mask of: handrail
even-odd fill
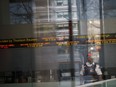
[[[106,80],[95,82],[82,85],[78,86],[75,87],[86,87],[94,85],[102,84],[108,82],[116,80],[116,78],[114,78],[112,79]]]

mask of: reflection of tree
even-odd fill
[[[77,7],[79,12],[80,10],[79,14],[80,12],[80,16],[78,15],[80,19],[83,19],[83,17],[86,21],[86,17],[88,19],[99,19],[99,0],[78,0],[77,3],[78,6]]]
[[[10,11],[11,23],[15,24],[13,23],[17,24],[21,23],[22,24],[28,23],[32,23],[32,1],[30,0],[10,0]]]
[[[116,1],[116,0],[104,0],[104,7],[103,5],[104,9],[104,17],[107,18],[112,18],[116,17],[116,3],[115,5]]]
[[[99,19],[99,0],[87,0],[87,15],[88,19],[97,19],[95,20]]]
[[[99,54],[97,50],[95,51],[94,52],[90,49],[92,48],[95,48],[98,44],[97,43],[93,43],[97,38],[98,39],[100,39],[100,36],[97,35],[100,35],[101,31],[100,30],[101,26],[100,25],[100,17],[101,13],[100,15],[100,10],[102,10],[100,7],[100,2],[99,1],[101,0],[78,0],[81,2],[80,11],[80,22],[82,20],[86,21],[86,25],[85,26],[87,30],[88,40],[93,41],[93,42],[90,42],[88,45],[88,49],[87,47],[88,51],[88,53],[89,51],[92,55],[91,57],[95,58],[93,55],[93,53],[94,55],[96,51],[96,55],[98,56]],[[86,56],[85,57],[86,59]]]

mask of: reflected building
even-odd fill
[[[116,66],[115,61],[115,55],[116,57],[115,50],[116,48],[115,43],[102,43],[95,40],[101,40],[105,41],[108,39],[115,39],[115,21],[116,13],[115,8],[116,10],[115,0],[71,0],[71,4],[72,8],[71,10],[72,22],[73,41],[79,41],[81,42],[87,40],[91,43],[83,44],[84,43],[78,44],[69,44],[70,41],[69,36],[70,36],[69,31],[69,7],[68,0],[0,0],[0,30],[1,28],[0,37],[0,53],[1,57],[0,64],[0,83],[4,84],[9,83],[27,83],[31,82],[31,83],[43,86],[46,82],[56,82],[55,87],[60,87],[62,83],[63,85],[67,84],[62,82],[68,82],[71,83],[71,69],[70,71],[71,65],[71,54],[74,58],[73,65],[74,63],[75,75],[73,78],[75,78],[75,86],[80,85],[80,68],[81,64],[85,63],[86,59],[87,59],[88,55],[95,59],[95,62],[100,63],[103,70],[103,74],[106,70],[110,75],[116,76],[115,70]],[[21,47],[19,42],[14,42],[15,46],[14,48],[8,48],[7,46],[11,44],[13,40],[24,40],[28,38],[34,38],[37,42],[42,44],[30,47],[29,46],[25,47]],[[70,53],[70,46],[74,47],[73,48],[73,54]],[[102,34],[108,34],[108,37],[102,37],[101,33]],[[2,40],[6,41],[10,39],[11,43],[2,42]],[[21,42],[22,45],[24,43],[30,45],[25,42]],[[78,36],[87,36],[81,38]],[[6,46],[3,50],[2,46]],[[61,82],[61,84],[58,83]],[[68,85],[70,87],[72,86]]]
[[[68,0],[47,0],[43,1],[39,0],[36,0],[34,4],[33,10],[34,14],[33,20],[34,28],[34,33],[35,37],[39,39],[40,38],[46,38],[46,40],[50,42],[51,46],[52,44],[53,42],[58,43],[55,41],[63,41],[64,46],[52,46],[45,47],[39,48],[35,48],[35,52],[36,70],[47,70],[50,75],[49,71],[50,72],[59,72],[60,69],[65,69],[65,66],[67,66],[67,70],[68,69],[70,68],[70,64],[69,51],[68,53],[69,47],[64,44],[66,44],[69,42],[64,42],[64,40],[69,38],[69,27],[68,23],[69,19],[68,14]],[[73,18],[73,31],[76,37],[78,35],[77,22],[77,13],[76,4],[76,0],[73,0],[72,3],[73,8],[72,12]],[[75,55],[77,63],[79,61],[80,61],[79,57],[79,53]],[[50,55],[44,55],[42,54],[46,54],[45,53]],[[68,74],[69,73],[71,72],[68,70]],[[58,78],[59,74],[58,76],[57,74],[57,80]]]

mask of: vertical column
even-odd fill
[[[69,21],[68,20],[69,24],[69,41],[73,41],[73,34],[72,21],[72,7],[71,0],[68,0],[68,9]],[[73,82],[72,83],[72,87],[74,87],[74,83],[73,83],[75,79],[74,80],[75,75],[75,71],[74,62],[74,51],[73,53],[74,49],[73,51],[73,45],[71,45],[69,49],[70,49],[70,64],[71,68],[70,66],[71,70],[71,78]]]
[[[9,24],[10,22],[9,8],[9,0],[0,0],[0,24]]]

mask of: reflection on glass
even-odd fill
[[[100,31],[100,21],[98,20],[89,20],[88,23],[88,37],[89,41],[88,39],[89,44],[88,49],[89,54],[92,54],[90,55],[94,60],[94,61],[98,63],[99,61],[99,51],[101,43],[100,40],[101,40]]]
[[[10,2],[9,6],[10,20],[11,24],[28,24],[32,23],[32,12],[33,14],[32,7],[32,0],[23,0],[21,1],[17,0],[19,1],[15,0],[9,0],[9,4]]]
[[[103,62],[104,58],[107,60],[105,62],[108,67],[105,71],[103,69],[104,78],[107,77],[107,79],[115,77],[115,61],[108,59],[115,57],[115,36],[116,38],[115,31],[115,14],[116,16],[115,6],[113,3],[110,5],[107,4],[115,1],[111,0],[6,0],[0,0],[0,30],[1,28],[0,37],[0,53],[1,57],[0,64],[0,84],[13,83],[11,84],[19,83],[23,83],[27,84],[34,83],[30,86],[55,87],[76,87],[80,85],[84,84],[84,78],[81,78],[80,72],[88,57],[93,59],[94,62],[97,63]],[[101,15],[104,18],[110,18],[112,19],[104,20],[103,24],[102,20]],[[101,8],[99,1],[105,1],[101,5],[106,5]],[[105,87],[101,84],[99,84],[94,87]],[[69,11],[69,3],[73,8]],[[107,86],[115,83],[108,82]],[[109,33],[102,35],[106,30]],[[110,31],[109,28],[114,34],[109,34]],[[100,13],[102,9],[104,10],[102,14]],[[94,71],[91,68],[90,71]],[[72,17],[70,21],[70,16]],[[74,79],[72,82],[72,77]],[[72,29],[72,32],[69,30]],[[105,50],[104,52],[101,50]],[[71,1],[70,3],[67,2]],[[102,66],[103,68],[103,63]]]

